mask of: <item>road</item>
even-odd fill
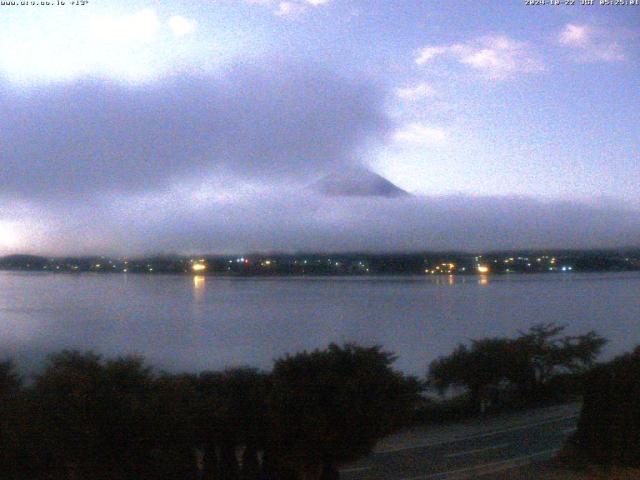
[[[561,446],[576,427],[580,405],[572,404],[532,410],[515,414],[497,416],[454,425],[410,430],[389,438],[379,444],[374,453],[365,459],[341,469],[341,477],[345,480],[436,480],[474,478],[491,479],[493,475],[528,464],[548,460]]]

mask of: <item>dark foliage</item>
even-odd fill
[[[452,386],[467,388],[472,407],[477,410],[489,403],[502,403],[506,400],[538,402],[555,397],[559,389],[570,390],[571,385],[580,386],[580,375],[590,369],[606,341],[593,331],[577,336],[560,336],[565,327],[551,323],[535,325],[514,339],[498,338],[475,340],[468,346],[461,344],[449,355],[431,362],[428,374],[429,384],[442,393]]]
[[[365,348],[352,345],[339,346],[331,345],[327,350],[304,353],[278,360],[275,365],[272,377],[273,384],[269,402],[269,409],[273,435],[270,443],[274,456],[303,478],[318,478],[323,468],[326,476],[339,465],[359,458],[371,452],[377,441],[401,426],[413,413],[420,389],[418,381],[392,370],[393,355],[377,347]]]
[[[106,359],[89,352],[66,351],[50,356],[44,369],[29,387],[25,387],[11,362],[0,362],[0,478],[11,480],[151,480],[213,479],[244,480],[264,478],[293,479],[308,478],[306,467],[315,461],[319,478],[338,478],[337,464],[367,454],[378,439],[397,428],[412,410],[418,389],[417,382],[392,370],[393,356],[376,348],[331,345],[327,350],[301,354],[278,361],[274,373],[270,375],[248,368],[180,375],[156,374],[138,357]],[[289,451],[296,453],[293,461]]]
[[[19,464],[24,464],[26,459],[19,452],[24,451],[23,446],[19,441],[23,438],[20,422],[25,420],[22,409],[24,403],[21,394],[22,380],[16,371],[12,361],[2,361],[0,365],[0,471],[15,478]]]
[[[76,475],[80,478],[105,479],[144,478],[153,446],[153,435],[149,405],[152,388],[152,378],[149,370],[139,358],[127,358],[105,361],[95,354],[66,351],[51,357],[43,373],[37,378],[32,394],[35,409],[33,413],[40,428],[42,437],[38,446],[47,471],[57,472],[60,477]]]
[[[622,356],[606,364],[597,367],[585,377],[585,385],[584,402],[576,436],[576,440],[583,453],[592,461],[603,464],[613,464],[640,467],[640,346],[633,353]]]

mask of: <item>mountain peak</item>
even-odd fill
[[[327,174],[312,185],[313,189],[327,196],[346,196],[369,197],[393,197],[408,196],[410,194],[382,176],[363,167],[352,167]]]

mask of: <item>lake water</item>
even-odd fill
[[[91,349],[107,355],[135,353],[144,355],[152,364],[171,371],[211,369],[241,365],[269,368],[274,358],[304,349],[326,346],[330,342],[356,341],[365,344],[380,344],[399,355],[396,366],[409,373],[423,374],[430,360],[449,352],[460,342],[479,337],[512,335],[538,322],[556,322],[568,325],[567,333],[581,333],[593,329],[609,339],[605,357],[625,351],[640,343],[640,273],[564,274],[444,277],[237,278],[110,274],[53,274],[0,272],[0,356],[12,356],[27,370],[38,366],[46,353],[65,348]]]

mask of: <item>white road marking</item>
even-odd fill
[[[578,429],[575,427],[571,427],[573,428],[570,428],[563,430],[562,434],[568,434],[573,433]]]
[[[453,458],[466,455],[471,455],[482,452],[492,450],[503,448],[511,445],[511,443],[505,443],[492,446],[470,450],[453,453],[445,456],[447,458]]]
[[[383,454],[429,447],[454,443],[462,441],[488,437],[504,433],[527,429],[542,425],[559,422],[565,420],[576,418],[580,415],[577,414],[560,417],[556,417],[537,422],[507,428],[483,433],[474,434],[466,436],[452,438],[447,440],[433,441],[409,446],[399,447],[394,447],[373,452],[375,454]]]
[[[474,478],[479,476],[511,469],[527,465],[536,457],[551,456],[559,450],[557,449],[550,449],[530,454],[511,458],[506,460],[493,462],[474,466],[427,475],[404,478],[400,480],[409,480],[454,479]]]

